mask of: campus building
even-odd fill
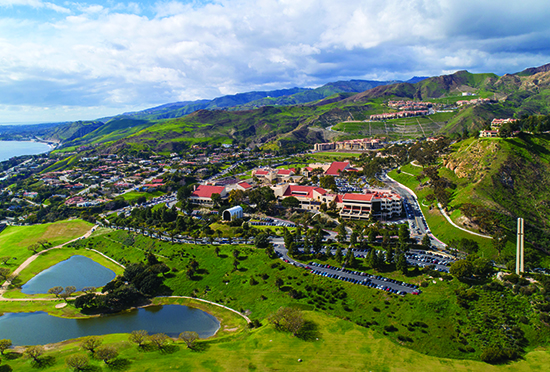
[[[195,188],[195,189],[191,194],[189,198],[190,202],[194,204],[202,204],[210,206],[213,205],[212,195],[219,194],[222,199],[228,198],[228,194],[224,186],[200,185]]]
[[[318,143],[314,145],[314,151],[323,151],[338,150],[351,151],[353,150],[358,151],[371,150],[381,148],[384,142],[384,141],[380,139],[370,138],[365,138],[361,139],[357,139],[344,141],[325,143]]]
[[[364,194],[352,193],[347,193],[342,195],[336,194],[330,194],[323,188],[312,186],[303,186],[287,184],[274,186],[273,189],[276,197],[282,199],[293,196],[299,201],[302,209],[318,211],[323,203],[329,206],[331,202],[335,201],[341,217],[345,219],[368,220],[372,214],[374,218],[385,220],[397,217],[402,214],[402,199],[398,194],[390,190],[381,189],[371,190],[366,190]]]

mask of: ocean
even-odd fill
[[[38,142],[24,141],[0,141],[0,161],[4,161],[10,159],[11,157],[25,155],[32,155],[39,154],[47,152],[51,150],[50,146],[46,144]]]

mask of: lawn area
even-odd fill
[[[152,198],[164,195],[164,193],[160,191],[148,192],[144,192],[130,191],[130,192],[122,194],[121,197],[125,200],[129,202],[132,202],[136,200],[140,197],[143,196],[148,200],[152,199]]]
[[[467,337],[474,351],[464,351],[455,335],[459,324],[467,324],[476,317],[457,305],[455,290],[467,286],[455,280],[437,280],[419,272],[404,276],[397,273],[383,273],[382,275],[418,284],[425,281],[429,283],[420,296],[396,296],[375,289],[314,275],[300,268],[285,264],[281,260],[268,258],[263,250],[244,245],[207,245],[175,244],[159,241],[122,231],[109,232],[105,229],[86,241],[74,242],[73,246],[95,248],[122,263],[143,261],[150,251],[172,269],[165,282],[173,295],[192,296],[219,303],[248,314],[251,319],[264,321],[281,306],[298,306],[306,310],[313,310],[362,325],[387,336],[390,340],[427,355],[463,359],[478,359],[483,347],[483,342],[473,335]],[[515,325],[520,315],[529,313],[533,321],[527,326],[521,325],[527,334],[532,334],[533,327],[541,322],[523,297],[521,301],[506,309],[506,314],[512,317],[508,321]],[[492,308],[501,308],[507,297],[491,299]],[[198,268],[190,278],[186,273],[192,260],[198,262]],[[410,325],[420,319],[429,323],[425,329]],[[504,336],[491,334],[491,339],[506,343]],[[545,328],[540,335],[541,339],[549,338]],[[488,294],[480,290],[480,298],[486,298]],[[393,327],[393,332],[386,332],[386,327]],[[532,345],[541,345],[539,340]],[[489,332],[500,332],[498,328]],[[283,284],[277,285],[279,278]],[[400,341],[400,337],[407,341]]]
[[[52,247],[66,242],[83,235],[90,230],[93,224],[78,219],[76,220],[69,220],[46,224],[26,226],[8,226],[0,235],[0,256],[11,256],[12,258],[9,262],[10,269],[15,269],[26,259],[33,254],[27,248],[31,245],[36,243],[40,240],[46,239]]]
[[[91,359],[92,370],[97,371],[121,370],[130,371],[247,371],[369,371],[485,371],[489,372],[510,371],[518,372],[540,370],[545,370],[550,360],[550,353],[546,347],[529,353],[519,362],[496,366],[474,361],[438,358],[424,355],[412,350],[395,344],[373,331],[356,325],[348,321],[313,312],[305,312],[305,318],[318,326],[318,337],[310,341],[305,341],[286,333],[278,332],[270,325],[265,325],[258,329],[238,333],[224,338],[200,341],[198,351],[190,351],[181,340],[174,342],[163,352],[152,347],[139,350],[137,346],[129,342],[127,334],[115,334],[102,337],[104,344],[115,346],[120,354],[114,366],[108,367],[101,361]],[[50,371],[66,371],[65,359],[74,354],[87,354],[80,346],[79,339],[52,345],[44,355],[49,363],[42,369]],[[15,371],[34,371],[38,368],[28,359],[13,351],[8,351],[5,364],[9,364]]]

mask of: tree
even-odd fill
[[[366,265],[374,269],[378,269],[380,266],[379,258],[376,249],[372,248],[373,249],[370,249],[365,258],[365,261]]]
[[[63,291],[63,287],[59,286],[54,286],[56,287],[53,287],[48,290],[48,294],[55,294],[56,297],[60,297],[59,296]]]
[[[425,250],[429,250],[431,247],[431,242],[430,238],[428,234],[425,234],[423,238],[421,243],[423,247]]]
[[[197,332],[190,331],[186,331],[181,333],[180,332],[179,339],[180,339],[185,342],[187,346],[189,349],[193,349],[197,340],[199,339],[199,336]]]
[[[33,254],[35,254],[39,251],[41,250],[41,246],[39,244],[35,243],[31,245],[30,245],[27,249],[33,252]]]
[[[410,233],[408,227],[409,226],[402,224],[399,228],[398,235],[400,244],[401,243],[407,243],[410,237]]]
[[[295,337],[303,326],[305,322],[303,318],[302,312],[300,309],[293,307],[281,307],[269,319],[270,323],[274,325],[276,329],[283,331],[291,332]]]
[[[76,354],[69,356],[66,360],[66,362],[67,366],[77,371],[82,371],[87,369],[89,365],[89,361],[87,356],[85,355]]]
[[[304,253],[309,255],[311,252],[311,247],[309,238],[307,234],[306,235],[304,239]]]
[[[82,348],[86,350],[92,352],[90,353],[95,354],[99,346],[103,343],[103,339],[97,336],[89,336],[84,339],[80,344]]]
[[[355,268],[357,263],[357,261],[353,252],[351,248],[348,248],[346,255],[345,261],[348,266],[352,268]]]
[[[450,265],[450,274],[458,278],[463,278],[470,277],[473,273],[473,266],[471,262],[467,260],[459,260]]]
[[[280,278],[278,278],[275,280],[275,284],[280,290],[280,287],[284,285],[284,281]]]
[[[43,346],[39,345],[34,345],[36,346],[30,346],[26,348],[25,353],[27,355],[33,359],[36,363],[40,363],[40,356],[44,355],[45,350]]]
[[[7,280],[9,278],[11,271],[7,268],[0,268],[0,279],[3,280]]]
[[[42,249],[44,249],[50,244],[48,240],[44,239],[41,239],[36,242],[41,245]]]
[[[396,269],[405,275],[408,271],[408,264],[405,256],[403,252],[400,252],[398,255],[396,263]]]
[[[292,196],[285,198],[281,201],[281,205],[286,208],[296,208],[300,207],[300,201],[296,198]]]
[[[86,293],[86,294],[90,293],[94,293],[96,291],[96,287],[90,286],[86,287],[84,287],[82,288],[82,292]]]
[[[151,335],[149,338],[150,342],[157,346],[158,349],[162,349],[167,345],[169,341],[169,337],[166,334],[162,333],[158,333]]]
[[[342,249],[340,245],[338,245],[335,256],[335,260],[340,264],[342,263],[343,259],[344,258],[342,253]]]
[[[60,295],[63,299],[67,300],[75,291],[76,293],[76,287],[74,286],[66,286],[64,290]]]
[[[351,235],[350,236],[350,244],[353,248],[357,243],[357,239],[358,235],[356,231],[354,230],[353,230]]]
[[[211,195],[211,199],[213,203],[213,208],[217,208],[216,209],[220,207],[221,199],[222,201],[220,194],[216,193],[214,193]]]
[[[1,339],[0,342],[0,354],[3,355],[4,355],[5,350],[9,349],[12,345],[12,343],[11,339]]]
[[[493,266],[490,260],[485,258],[476,258],[472,263],[472,271],[474,275],[480,278],[485,278],[489,276],[493,273]]]
[[[254,245],[258,248],[266,248],[270,244],[268,235],[264,233],[257,234],[254,240]]]
[[[336,192],[338,189],[335,180],[336,179],[332,176],[328,175],[320,178],[320,185],[322,188],[329,189]]]
[[[99,347],[94,354],[96,358],[104,361],[104,363],[108,365],[111,361],[118,357],[118,352],[116,348],[110,345],[106,345]]]
[[[11,256],[3,256],[1,257],[0,258],[0,262],[1,260],[3,264],[7,264],[7,263],[11,258]]]
[[[344,242],[347,238],[347,233],[346,229],[345,224],[342,223],[337,226],[336,230],[338,234],[337,236],[337,240],[340,242]]]
[[[368,233],[367,240],[368,238],[368,243],[371,244],[375,241],[376,237],[376,233],[374,229],[370,229]]]
[[[147,331],[143,330],[135,330],[130,333],[129,340],[130,341],[137,344],[139,348],[140,347],[143,347],[148,338],[148,334]]]
[[[391,246],[390,245],[387,249],[386,254],[386,262],[388,265],[392,265],[394,262],[394,248]]]

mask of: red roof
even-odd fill
[[[371,201],[374,195],[375,196],[377,195],[375,194],[346,194],[341,198],[345,201]]]
[[[223,186],[222,186],[199,185],[191,194],[192,197],[194,197],[211,198],[212,194],[220,194],[220,196],[225,189],[225,187]]]
[[[305,167],[304,170],[311,171],[313,171],[313,168],[309,167]]]
[[[152,183],[163,183],[163,179],[154,179],[153,178]]]
[[[333,162],[324,174],[329,175],[337,176],[344,170],[351,165],[350,164],[349,162]]]
[[[285,192],[283,196],[287,197],[290,196],[306,198],[313,199],[313,192],[315,191],[322,195],[326,194],[328,192],[324,189],[319,187],[310,186],[289,185]]]
[[[294,173],[294,171],[293,169],[278,169],[277,172],[278,175],[292,175],[290,174]]]
[[[267,175],[268,173],[267,171],[263,170],[258,170],[254,173],[257,175]]]
[[[243,181],[243,182],[238,183],[239,186],[243,188],[248,189],[252,187],[252,185],[248,184],[249,183]]]

